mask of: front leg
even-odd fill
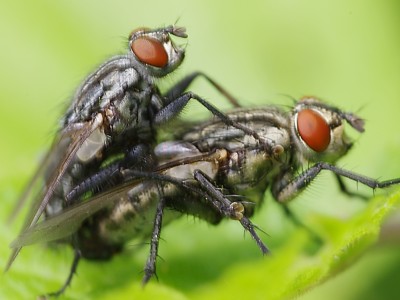
[[[273,150],[269,143],[260,137],[257,132],[252,129],[232,120],[227,116],[210,103],[198,95],[191,92],[188,92],[181,95],[172,101],[166,106],[157,113],[154,118],[154,123],[157,125],[161,125],[177,116],[189,102],[192,99],[197,101],[215,116],[221,120],[225,124],[241,130],[246,134],[252,136],[257,140],[261,142],[265,146],[265,150],[272,156],[273,154]]]
[[[400,184],[400,178],[393,179],[384,181],[380,181],[337,167],[329,163],[323,162],[318,162],[308,169],[296,177],[289,171],[281,176],[281,178],[274,183],[272,189],[272,193],[274,197],[278,202],[285,203],[292,199],[305,189],[317,176],[322,170],[328,170],[339,176],[345,177],[367,186],[373,189],[380,188],[385,188],[393,185]]]
[[[297,225],[306,229],[317,243],[321,243],[321,239],[318,234],[316,234],[314,230],[306,225],[294,215],[286,205],[288,201],[294,198],[304,190],[318,175],[323,170],[327,170],[333,172],[338,180],[341,191],[350,196],[358,196],[367,199],[362,195],[348,191],[343,181],[343,177],[345,177],[367,186],[373,189],[389,187],[389,186],[400,183],[400,178],[384,181],[381,182],[371,178],[339,168],[331,164],[323,162],[319,162],[309,168],[296,177],[293,173],[292,169],[284,171],[272,185],[272,195],[278,202],[283,203],[285,212],[295,225]]]
[[[231,94],[215,81],[207,75],[205,73],[197,71],[190,74],[186,76],[165,93],[165,96],[168,100],[168,104],[174,100],[184,93],[187,89],[192,83],[193,81],[201,76],[204,78],[217,90],[235,107],[241,107],[238,101]]]

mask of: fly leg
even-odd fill
[[[380,181],[340,168],[325,162],[318,162],[308,169],[296,177],[292,177],[292,179],[288,180],[291,174],[289,173],[283,175],[281,180],[275,181],[272,191],[274,198],[279,202],[285,203],[290,200],[306,188],[316,177],[322,170],[327,170],[332,172],[338,176],[345,177],[369,187],[374,190],[378,188],[385,188],[393,185],[400,184],[400,178],[393,179],[384,181]]]
[[[196,72],[191,73],[185,77],[166,92],[165,96],[168,100],[168,103],[172,102],[173,100],[177,98],[184,93],[184,92],[195,79],[202,76],[217,90],[235,107],[241,107],[238,101],[220,85],[206,74],[202,72]]]
[[[242,225],[251,235],[264,255],[270,252],[266,245],[262,241],[255,231],[257,228],[244,214],[244,207],[242,203],[238,202],[232,202],[212,183],[210,178],[200,170],[195,170],[193,175],[195,180],[200,186],[194,185],[192,181],[187,181],[164,175],[154,173],[142,172],[135,170],[127,170],[126,174],[129,176],[139,178],[146,178],[150,180],[161,182],[168,182],[187,190],[195,194],[202,196],[222,215],[229,218],[240,221]]]
[[[95,193],[107,187],[111,187],[117,184],[123,180],[123,173],[125,169],[132,168],[143,170],[151,169],[155,165],[155,161],[148,146],[141,144],[133,147],[131,150],[127,151],[124,158],[104,168],[87,178],[77,185],[66,195],[65,199],[69,207],[80,198],[79,197],[87,192],[91,191]]]
[[[368,198],[368,197],[362,194],[348,190],[348,188],[345,184],[342,178],[337,174],[335,174],[337,181],[339,185],[340,190],[345,194],[350,197],[357,197],[362,199],[363,200],[367,200]]]
[[[170,120],[180,113],[187,104],[191,99],[198,101],[202,105],[225,124],[241,130],[246,134],[252,136],[257,140],[263,142],[266,148],[265,150],[271,155],[273,155],[273,150],[271,146],[259,136],[257,132],[252,129],[232,120],[227,116],[210,103],[204,99],[197,95],[191,92],[187,92],[174,99],[167,105],[156,114],[154,118],[154,122],[156,125],[160,125]]]
[[[81,253],[79,249],[75,248],[74,251],[74,257],[70,270],[69,274],[65,282],[62,287],[58,290],[57,291],[46,294],[46,296],[53,297],[58,297],[62,294],[63,294],[66,289],[70,284],[74,275],[76,272],[79,261],[81,257]]]
[[[165,199],[161,190],[159,191],[160,197],[157,207],[156,212],[150,245],[150,253],[145,266],[144,271],[144,276],[142,280],[142,284],[145,285],[150,279],[154,275],[157,279],[156,270],[156,262],[158,254],[159,241],[161,232],[162,224],[163,213],[165,205]]]
[[[252,223],[244,214],[244,207],[242,203],[238,202],[233,202],[229,201],[219,189],[212,183],[210,178],[206,174],[199,170],[194,170],[194,176],[195,180],[200,184],[201,188],[209,197],[206,197],[207,200],[211,202],[212,205],[220,211],[220,213],[226,217],[237,220],[241,223],[245,230],[247,230],[256,242],[263,254],[269,253],[269,249],[267,247],[262,241],[255,231],[255,227]]]
[[[342,176],[367,186],[373,189],[380,188],[385,188],[396,184],[400,184],[400,178],[392,179],[393,180],[380,181],[340,168],[325,162],[319,162],[310,167],[298,176],[294,176],[290,171],[286,171],[273,185],[272,190],[273,197],[279,202],[285,204],[305,189],[317,176],[322,170],[327,170],[333,172],[338,179],[340,188],[348,195],[355,196],[363,196],[348,191],[342,180]],[[316,241],[321,241],[320,237],[313,230],[308,227],[294,215],[293,215],[289,209],[285,206],[284,208],[294,223],[306,229]]]

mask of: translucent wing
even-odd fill
[[[12,242],[10,246],[15,249],[20,249],[21,247],[40,242],[48,242],[58,240],[66,237],[72,234],[78,230],[84,220],[101,210],[107,207],[112,207],[118,201],[127,196],[127,193],[132,187],[140,182],[140,180],[134,180],[121,185],[95,196],[88,201],[77,204],[65,210],[61,213],[42,222],[40,222],[26,229]]]
[[[18,203],[18,207],[26,201],[40,177],[44,175],[45,172],[49,172],[48,179],[45,186],[34,199],[21,232],[25,232],[37,223],[46,206],[53,195],[55,190],[76,154],[82,145],[92,133],[102,125],[103,118],[101,114],[99,114],[91,121],[72,128],[68,128],[63,131],[60,136],[55,142],[51,150],[45,159],[42,165],[38,170],[32,180],[29,184],[21,199]],[[12,263],[20,251],[20,247],[16,247],[11,255],[7,265],[6,270],[10,267]],[[59,157],[60,159],[52,166],[53,161]],[[66,141],[69,141],[69,145],[64,145]]]
[[[131,171],[132,178],[128,179],[124,183],[120,184],[89,199],[64,210],[60,214],[33,225],[29,227],[25,230],[12,242],[11,247],[18,251],[21,247],[40,242],[48,242],[58,240],[69,236],[77,231],[85,220],[106,207],[113,207],[115,203],[127,197],[128,193],[131,189],[145,180],[163,180],[169,177],[164,175],[174,168],[180,167],[202,161],[213,161],[220,156],[220,152],[210,152],[191,157],[178,159],[170,161],[159,166],[154,173],[140,172]],[[179,184],[179,179],[175,184]],[[159,176],[154,174],[162,174]]]

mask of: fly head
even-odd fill
[[[187,38],[184,27],[167,26],[169,27],[155,29],[141,28],[135,30],[130,34],[129,41],[130,50],[133,55],[135,66],[140,73],[145,76],[158,77],[162,77],[175,70],[182,62],[184,58],[184,48],[176,46],[172,40],[170,35],[183,38]]]
[[[315,162],[319,161],[334,162],[341,157],[346,154],[353,144],[346,135],[344,131],[344,127],[346,122],[359,132],[363,132],[364,121],[353,113],[344,112],[336,108],[319,101],[318,99],[310,97],[305,97],[296,104],[292,112],[291,119],[291,132],[294,145],[298,151],[299,161],[306,161]]]

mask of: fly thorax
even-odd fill
[[[138,72],[133,68],[131,67],[124,70],[119,70],[111,73],[104,77],[104,79],[100,81],[101,86],[103,89],[103,94],[99,101],[99,105],[100,109],[104,109],[108,107],[113,103],[114,105],[119,102],[123,99],[125,93],[131,89],[128,89],[132,82],[136,82],[137,89],[140,89],[140,86],[143,81],[139,76]]]
[[[145,123],[148,124],[152,114],[151,97],[152,97],[151,90],[148,86],[145,90],[132,90],[126,91],[124,96],[117,102],[113,102],[106,111],[107,120],[108,120],[109,127],[113,134],[120,134],[126,131],[132,130]]]
[[[122,55],[113,57],[102,65],[83,82],[76,92],[72,103],[66,113],[62,123],[65,126],[77,123],[85,122],[91,119],[93,115],[110,107],[111,103],[116,103],[122,99],[126,91],[134,89],[142,80],[139,73],[133,68],[132,61],[128,56]]]

